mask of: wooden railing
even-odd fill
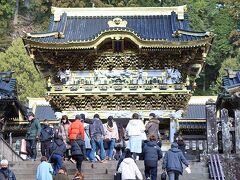
[[[210,174],[210,178],[216,180],[225,180],[225,178],[221,163],[219,157],[219,155],[217,154],[210,154],[209,157],[209,166]]]
[[[23,160],[13,149],[1,136],[0,139],[0,153],[2,160],[3,158],[13,162],[23,161]]]

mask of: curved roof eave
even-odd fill
[[[30,38],[35,36],[36,35],[31,35],[29,39],[28,37],[23,38],[24,42],[25,45],[29,44],[31,47],[47,49],[95,49],[105,40],[110,38],[113,39],[121,39],[128,38],[130,39],[141,48],[182,48],[197,47],[204,46],[211,43],[213,36],[214,35],[207,36],[203,36],[203,38],[201,39],[190,41],[170,41],[162,39],[163,40],[155,39],[146,39],[142,38],[139,36],[134,32],[123,30],[108,30],[110,31],[105,31],[101,33],[93,39],[89,40],[77,41],[69,41],[61,43],[53,42],[44,42],[36,40]],[[52,31],[51,33],[40,34],[39,36],[47,36],[52,35]]]

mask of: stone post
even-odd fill
[[[218,151],[217,133],[217,126],[216,109],[216,105],[214,100],[210,99],[206,102],[206,110],[207,128],[207,152],[208,154],[213,153],[217,153]]]
[[[229,156],[229,154],[231,154],[232,143],[231,141],[230,128],[228,122],[228,110],[224,108],[221,111],[221,120],[222,136],[223,152],[225,155]]]
[[[235,148],[236,146],[235,152],[236,150],[236,154],[240,155],[240,110],[235,110],[235,141],[236,145]]]

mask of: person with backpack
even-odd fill
[[[15,173],[14,175],[13,171],[10,170],[8,166],[8,160],[4,159],[2,161],[1,159],[0,166],[0,180],[16,180]]]
[[[48,153],[48,147],[49,147],[51,143],[51,139],[53,138],[53,128],[50,127],[47,120],[46,118],[43,122],[42,128],[40,134],[41,150],[41,152],[42,156],[46,156],[48,159],[50,155]]]
[[[57,134],[55,134],[53,142],[50,144],[49,151],[50,156],[49,160],[54,164],[53,167],[55,176],[57,174],[58,174],[59,169],[62,167],[62,160],[64,155],[66,151],[66,146],[64,142],[63,143],[63,138]]]
[[[145,169],[145,176],[147,180],[157,180],[157,175],[158,159],[159,161],[162,157],[162,152],[160,148],[157,144],[157,139],[155,135],[154,134],[150,134],[152,135],[149,135],[149,141],[146,142],[143,149],[143,154]]]

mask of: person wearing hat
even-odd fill
[[[179,148],[178,150],[178,144],[174,142],[174,143],[171,144],[171,149],[169,149],[166,153],[164,157],[162,168],[165,172],[166,170],[169,177],[169,180],[177,180],[179,179],[179,175],[183,173],[183,168],[182,163],[186,165],[186,166],[190,168],[189,162],[187,161],[182,152]]]
[[[1,160],[0,165],[0,180],[6,180],[4,179],[9,180],[16,180],[15,174],[8,168],[8,161],[6,159],[2,159],[4,160]]]
[[[51,164],[47,162],[47,157],[43,156],[41,158],[41,163],[38,165],[37,170],[36,176],[36,180],[52,180],[53,169]]]
[[[29,124],[28,126],[26,136],[26,147],[28,155],[32,160],[36,160],[37,154],[37,152],[36,147],[38,138],[40,137],[41,127],[39,120],[35,118],[35,115],[31,112],[27,114],[28,118]]]
[[[62,167],[62,160],[64,155],[66,151],[66,146],[63,140],[62,136],[60,136],[57,134],[54,135],[54,139],[53,141],[50,145],[49,150],[50,157],[49,158],[50,162],[54,163],[53,164],[54,174],[56,175],[61,167]]]
[[[160,122],[156,117],[155,113],[150,113],[149,116],[149,120],[147,124],[146,125],[146,133],[149,139],[149,135],[152,134],[150,135],[155,135],[155,136],[157,139],[158,140],[160,139],[159,126]]]

